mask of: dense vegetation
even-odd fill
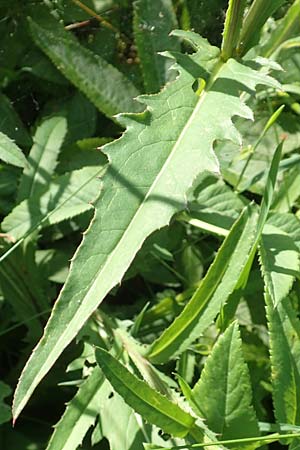
[[[0,450],[54,450],[99,449],[124,450],[213,447],[253,450],[266,445],[296,449],[300,446],[300,226],[300,52],[300,0],[136,0],[1,0],[0,93],[0,339]]]

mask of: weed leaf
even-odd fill
[[[0,159],[5,162],[12,165],[23,168],[26,167],[27,162],[25,157],[22,151],[9,137],[4,134],[0,132]]]
[[[213,150],[213,144],[216,139],[230,139],[240,143],[240,136],[231,120],[233,115],[252,118],[252,112],[240,99],[240,88],[253,91],[257,83],[278,87],[278,83],[266,75],[230,59],[226,64],[218,60],[219,50],[193,33],[180,33],[201,49],[192,55],[176,55],[181,62],[176,65],[180,75],[159,94],[139,97],[148,109],[142,114],[127,114],[119,116],[119,121],[128,128],[120,139],[105,146],[103,150],[108,156],[110,164],[103,180],[103,195],[95,204],[96,213],[87,232],[73,259],[70,275],[54,307],[43,338],[27,363],[15,394],[14,415],[18,416],[37,385],[111,289],[119,283],[145,240],[152,232],[168,224],[174,213],[186,207],[187,194],[197,176],[204,170],[219,171],[218,162]],[[192,87],[196,76],[207,78],[206,87],[201,93],[195,93]],[[252,238],[252,231],[245,239],[246,251]],[[251,231],[255,215],[252,210],[249,225]],[[248,217],[249,210],[241,221]],[[220,105],[216,114],[216,104]]]
[[[299,251],[292,238],[281,229],[266,223],[262,235],[259,250],[261,268],[265,284],[271,297],[275,307],[287,296],[292,286],[295,276],[297,276],[299,272]]]
[[[54,430],[46,450],[74,450],[81,444],[84,437],[90,426],[94,425],[96,419],[99,413],[101,404],[105,399],[106,389],[106,384],[103,375],[98,367],[95,367],[92,372],[84,382],[80,386],[76,394],[68,404],[64,413]]]
[[[99,348],[96,351],[96,359],[103,372],[113,387],[133,409],[144,417],[149,422],[163,429],[165,432],[177,437],[182,437],[186,436],[194,425],[195,421],[193,417],[178,406],[156,391],[143,381],[139,379],[128,371],[125,367],[106,351]]]
[[[28,157],[28,163],[23,172],[20,183],[18,195],[18,200],[19,202],[34,195],[38,195],[44,188],[48,187],[55,169],[59,152],[67,132],[67,120],[63,117],[57,116],[45,120],[37,129],[34,138],[34,144],[32,147]]]
[[[248,369],[244,361],[240,336],[237,323],[231,324],[222,336],[217,341],[210,356],[207,360],[200,379],[192,390],[192,400],[197,406],[203,417],[206,421],[208,428],[220,435],[220,440],[236,439],[255,436],[259,435],[258,423],[256,417],[252,404],[252,396],[250,379]],[[248,448],[256,448],[255,444],[249,445],[239,447]]]
[[[113,66],[108,63],[102,58],[82,46],[69,34],[61,29],[57,35],[44,26],[43,21],[41,24],[30,19],[29,24],[34,39],[36,43],[46,54],[63,74],[79,89],[80,89],[99,110],[109,117],[114,115],[123,111],[130,112],[140,110],[139,104],[133,100],[139,93],[129,79]]]
[[[171,0],[157,0],[155,3],[150,0],[139,0],[134,3],[134,21],[133,21],[135,41],[137,48],[144,80],[144,84],[147,92],[157,92],[167,82],[170,75],[168,72],[170,65],[169,61],[157,52],[168,50],[179,50],[180,48],[178,41],[168,36],[171,31],[177,27],[176,19]]]
[[[270,294],[266,291],[265,297],[270,336],[270,346],[272,377],[273,393],[273,399],[275,410],[275,416],[278,423],[296,425],[300,425],[300,323],[291,301],[288,296],[275,307]]]

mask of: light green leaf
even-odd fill
[[[104,168],[99,167],[87,167],[58,177],[51,182],[43,191],[24,200],[18,205],[13,210],[2,222],[2,229],[17,241],[36,228],[48,226],[70,218],[89,210],[93,209],[92,202],[100,195],[101,183],[99,177]]]
[[[110,165],[103,180],[103,195],[95,204],[96,214],[73,260],[69,277],[55,305],[44,336],[26,366],[15,394],[14,415],[19,415],[35,388],[82,326],[112,288],[120,282],[146,237],[156,230],[168,224],[174,213],[185,208],[187,194],[195,178],[204,170],[218,171],[218,164],[212,145],[217,138],[225,138],[240,142],[240,137],[231,120],[232,115],[252,118],[251,110],[240,100],[241,85],[253,91],[257,83],[267,83],[275,87],[277,83],[265,75],[230,59],[226,64],[218,62],[219,51],[193,33],[185,33],[186,38],[200,45],[201,50],[193,55],[177,55],[184,66],[176,65],[181,75],[157,95],[139,97],[147,106],[147,110],[139,115],[119,115],[120,122],[128,127],[121,139],[104,147],[103,152],[109,156]],[[194,75],[208,77],[207,86],[199,96],[193,92]],[[213,78],[209,81],[209,70],[214,70]],[[245,236],[245,244],[249,244],[250,237]]]
[[[101,403],[106,400],[107,388],[105,379],[99,368],[95,367],[92,372],[88,377],[80,386],[76,394],[68,404],[64,413],[54,430],[46,450],[74,450],[81,444],[84,437],[89,428],[94,425],[96,419],[100,411]]]
[[[267,307],[267,316],[269,324],[270,340],[271,367],[272,371],[273,399],[276,419],[278,423],[294,425],[300,425],[300,324],[295,310],[288,296],[275,307],[267,290],[265,295],[265,299]]]
[[[175,320],[151,346],[148,355],[149,359],[154,362],[159,363],[165,362],[171,357],[180,353],[188,347],[212,322],[232,292],[236,289],[252,250],[256,237],[258,218],[258,214],[254,206],[248,206],[243,212],[232,228],[229,234],[222,244],[214,261],[202,282],[182,312]]]
[[[11,164],[18,167],[26,167],[27,163],[26,159],[22,151],[9,137],[4,134],[0,132],[0,159],[9,164]]]
[[[140,105],[133,100],[139,93],[133,84],[124,75],[98,55],[93,53],[79,44],[76,39],[62,29],[59,24],[55,24],[55,28],[60,27],[59,32],[52,31],[44,25],[43,21],[39,23],[30,19],[29,22],[31,32],[36,43],[46,54],[56,66],[77,88],[81,90],[98,109],[109,117],[124,111],[129,112],[140,110]]]
[[[295,278],[298,275],[300,267],[299,256],[299,251],[292,238],[281,229],[270,224],[266,224],[263,231],[259,249],[261,268],[264,281],[275,307],[287,296],[291,288]]]
[[[189,414],[183,410],[176,404],[172,402],[152,388],[146,383],[130,373],[127,369],[105,350],[98,348],[96,351],[96,359],[103,372],[116,391],[121,395],[128,405],[141,415],[147,421],[161,428],[166,432],[176,437],[184,437],[190,432],[194,425],[195,419]]]
[[[143,74],[145,88],[147,92],[156,92],[170,79],[170,71],[168,72],[171,62],[157,52],[168,50],[180,50],[180,46],[177,40],[169,37],[169,32],[178,27],[176,17],[171,0],[157,0],[154,2],[150,0],[139,0],[134,3],[134,19],[133,23],[135,40]]]
[[[206,362],[200,379],[193,389],[193,394],[192,399],[195,403],[206,421],[208,428],[218,434],[221,440],[246,438],[259,435],[258,422],[252,404],[252,396],[250,378],[247,366],[244,361],[240,336],[237,323],[233,323],[217,341],[210,356]],[[256,448],[256,444],[238,445],[234,448]]]
[[[283,231],[287,234],[292,238],[294,243],[300,251],[300,222],[298,218],[294,214],[290,213],[272,213],[268,218],[267,223],[281,229]]]
[[[37,195],[42,192],[44,188],[48,186],[51,180],[57,161],[57,157],[67,131],[67,123],[65,117],[55,116],[44,121],[37,129],[34,138],[34,144],[28,156],[28,163],[23,172],[19,187],[18,198],[19,202],[34,195]]]

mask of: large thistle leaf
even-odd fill
[[[252,404],[252,396],[250,378],[248,370],[243,358],[242,345],[238,328],[237,323],[233,323],[219,339],[206,363],[200,379],[194,387],[192,398],[200,413],[206,420],[207,425],[211,430],[220,435],[220,440],[235,439],[255,436],[259,436],[258,423]],[[240,445],[236,447],[251,448],[255,448],[257,443],[245,445]]]
[[[157,95],[139,97],[147,107],[145,113],[121,115],[118,120],[128,128],[121,138],[103,148],[111,163],[103,181],[103,196],[95,203],[96,213],[87,233],[73,260],[70,275],[55,305],[43,338],[27,363],[15,394],[14,415],[18,416],[37,385],[110,290],[119,283],[146,237],[156,230],[168,224],[174,213],[185,208],[187,195],[196,176],[204,170],[218,172],[218,163],[212,146],[216,139],[230,139],[240,143],[240,137],[231,120],[232,116],[252,117],[252,112],[240,99],[241,88],[253,92],[257,83],[278,87],[278,83],[265,75],[233,60],[223,63],[219,58],[219,51],[194,33],[177,32],[192,43],[199,50],[193,55],[175,55],[179,61],[176,66],[179,73],[178,78]],[[200,77],[206,79],[206,88],[195,94],[193,86],[195,79]]]

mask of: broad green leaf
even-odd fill
[[[177,405],[152,388],[147,384],[129,372],[127,369],[105,350],[98,348],[96,351],[96,359],[103,372],[113,387],[123,398],[126,402],[131,407],[149,422],[163,429],[165,432],[178,437],[183,437],[187,435],[194,426],[195,420],[190,414],[186,412]]]
[[[233,323],[217,341],[210,356],[207,360],[200,379],[193,389],[192,399],[196,404],[203,417],[206,421],[208,428],[218,434],[220,440],[235,439],[250,437],[259,435],[258,422],[252,404],[252,396],[250,378],[247,366],[244,361],[240,336],[237,323]],[[234,448],[256,448],[255,444],[242,446],[241,444]]]
[[[26,167],[27,163],[26,159],[22,151],[9,137],[4,134],[0,132],[0,159],[9,164],[11,164],[18,167],[22,167],[22,168]]]
[[[88,377],[80,386],[76,394],[68,404],[64,413],[54,430],[46,450],[74,450],[81,444],[84,437],[89,428],[94,425],[96,419],[100,411],[101,403],[106,400],[107,388],[105,379],[99,368],[95,367],[92,372]]]
[[[299,251],[292,238],[281,229],[272,225],[266,224],[263,231],[259,249],[261,268],[264,281],[275,307],[287,296],[291,288],[295,278],[298,274],[300,269],[299,255]]]
[[[67,123],[64,117],[57,116],[45,120],[37,129],[34,138],[34,144],[28,156],[28,163],[23,172],[19,187],[18,198],[19,202],[34,195],[38,195],[43,189],[49,185],[57,162],[57,157],[67,131]]]
[[[24,371],[15,395],[14,416],[20,413],[35,388],[82,326],[112,288],[120,282],[143,242],[152,232],[168,224],[174,213],[185,208],[187,194],[195,178],[204,170],[218,171],[218,164],[212,145],[217,138],[224,138],[239,141],[240,137],[231,120],[232,115],[252,118],[251,110],[241,101],[240,92],[242,86],[253,91],[257,83],[276,87],[277,83],[265,75],[233,60],[223,63],[218,60],[219,51],[195,34],[179,32],[201,49],[193,55],[177,55],[183,65],[175,65],[181,75],[157,95],[139,97],[140,101],[147,105],[147,109],[143,114],[119,116],[119,121],[128,128],[120,139],[104,147],[103,152],[109,156],[110,165],[103,180],[103,195],[95,204],[96,211],[95,216],[73,260],[70,275],[55,305],[43,339],[33,353]],[[199,96],[192,89],[195,77],[208,76],[207,86]],[[214,70],[214,75],[209,82],[209,70]],[[245,240],[246,248],[251,238],[246,235]],[[250,214],[253,223],[255,214]]]
[[[294,214],[288,213],[272,213],[268,218],[267,223],[281,229],[281,230],[287,234],[292,238],[294,243],[300,251],[300,222],[298,218]]]
[[[9,99],[4,95],[0,93],[0,131],[15,141],[17,145],[23,146],[31,146],[31,139],[29,135],[20,118],[14,109]]]
[[[93,208],[92,203],[99,195],[101,187],[101,183],[99,177],[104,168],[99,167],[88,167],[62,175],[53,180],[43,191],[29,197],[16,206],[10,214],[6,217],[2,223],[3,230],[11,236],[16,241],[20,239],[36,228],[48,226],[70,218],[89,210]]]
[[[140,59],[146,92],[157,92],[170,79],[170,71],[168,72],[171,62],[157,52],[168,50],[179,50],[180,48],[178,41],[168,36],[171,31],[177,27],[177,23],[175,14],[171,0],[157,0],[154,2],[150,0],[139,0],[134,3],[134,18],[133,22],[135,41]]]
[[[133,100],[139,93],[133,84],[120,72],[113,66],[108,63],[98,55],[93,53],[79,44],[71,35],[61,29],[58,34],[46,27],[43,22],[39,23],[30,19],[29,23],[31,32],[36,43],[46,54],[63,74],[67,78],[79,89],[80,89],[99,110],[109,117],[124,111],[129,112],[140,110],[140,105]],[[57,23],[55,28],[60,27]]]
[[[230,295],[236,288],[242,275],[252,250],[256,237],[258,218],[258,214],[254,206],[248,206],[235,223],[227,237],[222,244],[214,261],[200,285],[182,312],[175,320],[151,346],[148,355],[149,359],[156,363],[161,363],[166,361],[171,357],[182,352],[211,324]]]
[[[11,418],[11,409],[9,405],[2,401],[11,393],[11,387],[4,383],[5,382],[0,381],[0,425],[10,420]]]
[[[295,310],[289,297],[286,298],[275,307],[267,290],[265,296],[267,308],[267,316],[269,324],[271,365],[272,373],[273,399],[275,410],[275,416],[278,423],[294,425],[300,425],[300,324]]]

